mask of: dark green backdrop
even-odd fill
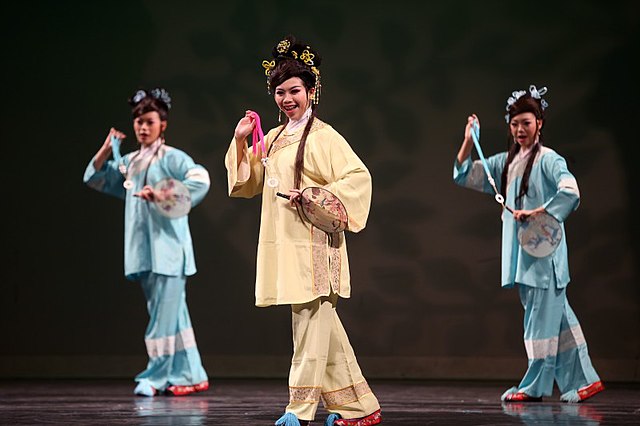
[[[484,153],[493,154],[505,147],[504,104],[511,91],[533,84],[549,87],[546,143],[565,156],[581,187],[582,204],[566,223],[572,281],[567,294],[582,324],[595,365],[605,380],[639,381],[640,342],[638,193],[633,176],[632,150],[637,143],[638,89],[635,59],[639,43],[638,8],[635,1],[497,2],[412,2],[284,1],[174,2],[149,0],[120,2],[36,1],[2,6],[2,126],[5,234],[0,309],[0,377],[131,377],[146,364],[143,336],[147,318],[141,289],[123,278],[123,203],[84,187],[82,173],[111,126],[132,132],[127,99],[138,87],[164,86],[174,98],[167,135],[168,143],[184,149],[209,170],[212,182],[210,194],[190,215],[199,272],[188,281],[188,302],[205,366],[212,377],[286,376],[291,350],[289,307],[257,308],[253,305],[254,262],[259,221],[259,200],[228,199],[223,159],[236,123],[248,107],[261,113],[265,130],[276,125],[277,110],[266,90],[261,62],[280,38],[290,32],[314,45],[323,54],[323,93],[319,115],[342,133],[371,170],[374,188],[370,221],[363,233],[348,236],[354,297],[340,303],[340,313],[368,377],[516,378],[527,368],[522,336],[522,314],[516,292],[499,288],[499,210],[491,198],[454,186],[451,170],[469,112],[482,117]]]

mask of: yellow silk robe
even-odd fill
[[[256,156],[244,142],[244,158],[237,168],[236,140],[232,141],[225,158],[227,171],[229,196],[249,198],[262,193],[261,223],[258,243],[255,293],[257,306],[306,303],[319,297],[329,295],[331,290],[342,297],[350,297],[351,290],[349,269],[344,232],[337,234],[330,240],[326,233],[304,221],[286,199],[276,196],[276,192],[288,193],[294,184],[294,161],[303,129],[299,129],[290,134],[285,131],[273,142],[280,128],[271,129],[265,137],[265,144],[269,154],[265,168],[259,150]],[[338,197],[346,208],[348,215],[348,231],[358,232],[365,227],[370,208],[372,188],[370,172],[342,136],[328,124],[315,118],[306,142],[301,187],[318,186],[326,188]],[[271,187],[264,182],[271,177],[277,179],[278,187]]]

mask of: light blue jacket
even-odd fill
[[[145,183],[153,186],[164,178],[170,177],[180,181],[189,189],[193,206],[197,205],[207,193],[210,185],[209,175],[205,168],[195,163],[190,156],[180,150],[163,144],[152,159],[147,172],[143,170],[139,173],[129,177],[135,186],[128,190],[123,187],[124,178],[114,160],[107,161],[99,171],[94,168],[94,158],[89,162],[84,175],[84,182],[93,189],[125,200],[124,235],[124,272],[127,279],[135,280],[141,273],[150,272],[171,276],[189,276],[196,273],[196,269],[193,246],[187,216],[171,219],[158,213],[153,204],[132,195],[141,190]],[[131,160],[137,155],[138,150],[122,157],[123,164],[128,167]]]
[[[527,158],[515,159],[510,166],[505,201],[508,206],[514,209],[533,209],[543,206],[549,214],[559,221],[564,235],[564,222],[570,213],[578,207],[580,199],[579,191],[575,177],[569,171],[564,158],[548,147],[542,147],[537,154],[530,174],[528,194],[524,196],[519,205],[514,204],[520,189],[521,182]],[[552,254],[543,258],[536,258],[523,251],[517,240],[517,224],[510,212],[504,211],[502,217],[502,286],[510,287],[517,283],[540,288],[548,288],[554,277],[558,288],[565,288],[570,281],[566,237],[563,238],[558,247]],[[472,161],[469,156],[461,165],[456,159],[454,164],[453,179],[458,185],[487,193],[494,194],[480,160]],[[508,153],[504,152],[488,158],[487,161],[490,172],[495,180],[499,191],[501,187],[501,176]]]

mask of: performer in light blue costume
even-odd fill
[[[125,155],[120,156],[120,141],[126,137],[123,133],[112,128],[107,136],[103,145],[89,163],[84,174],[84,182],[93,189],[123,199],[125,203],[125,226],[124,237],[125,275],[128,279],[140,282],[146,299],[150,319],[144,336],[149,358],[147,368],[135,378],[138,383],[134,391],[137,395],[152,396],[160,392],[176,395],[184,395],[208,389],[208,378],[201,362],[186,302],[186,277],[197,273],[187,214],[191,207],[197,205],[208,192],[210,184],[208,172],[183,151],[166,145],[164,139],[171,99],[165,90],[159,88],[148,91],[139,89],[129,101],[132,108],[133,126],[140,149]],[[156,184],[166,178],[172,178],[175,185],[189,190],[179,198],[175,189],[161,191],[155,188]],[[164,203],[167,209],[160,208],[153,202],[176,199],[176,203]],[[177,214],[166,214],[172,207]],[[182,207],[182,212],[172,205]]]
[[[474,122],[479,127],[478,117],[473,115],[468,118],[464,139],[454,164],[453,179],[461,186],[492,194],[500,187],[499,194],[504,194],[506,209],[502,215],[502,287],[510,288],[517,285],[524,310],[524,342],[528,357],[528,369],[519,385],[506,391],[502,396],[502,401],[540,401],[543,396],[551,396],[555,379],[561,392],[561,401],[580,402],[600,392],[604,387],[591,363],[584,335],[566,296],[566,288],[570,280],[566,239],[562,239],[555,251],[544,257],[533,257],[520,246],[517,237],[519,222],[538,214],[549,214],[558,221],[564,235],[564,221],[578,206],[580,197],[576,179],[569,171],[563,157],[543,144],[542,129],[547,102],[542,98],[547,88],[538,89],[531,84],[528,91],[514,91],[508,100],[506,120],[509,127],[509,150],[490,157],[485,162],[478,144],[481,160],[471,161],[470,156],[473,145]],[[496,188],[491,185],[490,178],[496,176]]]

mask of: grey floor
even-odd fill
[[[0,381],[0,424],[5,425],[272,425],[282,412],[287,400],[286,380],[213,380],[211,388],[207,392],[181,397],[159,396],[148,398],[132,396],[133,382],[126,380],[61,381],[26,380],[12,381]],[[384,425],[542,425],[550,424],[573,425],[640,425],[640,384],[605,384],[608,389],[589,400],[579,404],[560,403],[556,394],[540,403],[501,404],[499,396],[511,383],[395,381],[369,381],[381,404]],[[323,426],[327,413],[321,407],[313,426]]]

